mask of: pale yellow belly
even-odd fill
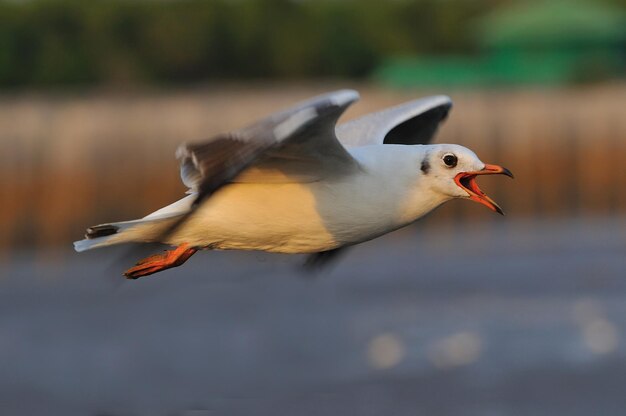
[[[204,246],[219,249],[261,250],[287,253],[314,252],[332,249],[343,244],[332,232],[331,216],[326,213],[324,205],[331,202],[320,196],[319,188],[305,184],[233,184],[222,189],[198,209],[194,215],[168,242],[172,244],[186,243],[197,246]]]

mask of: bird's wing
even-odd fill
[[[372,113],[351,121],[342,124],[337,127],[337,135],[341,143],[346,146],[361,146],[377,144],[428,144],[432,139],[439,125],[446,117],[452,105],[451,99],[446,96],[433,96],[412,101],[378,112]]]
[[[349,105],[359,98],[358,92],[350,90],[342,90],[316,97],[284,111],[272,115],[243,129],[225,135],[221,135],[204,142],[181,145],[177,151],[177,156],[180,161],[182,180],[197,196],[193,205],[196,206],[222,186],[233,181],[247,182],[306,181],[318,180],[324,177],[349,173],[358,168],[358,163],[339,142],[335,135],[335,127],[337,120]]]

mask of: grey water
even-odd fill
[[[472,224],[427,232],[418,226],[353,248],[328,270],[315,275],[300,273],[303,257],[231,252],[202,252],[191,258],[185,266],[135,281],[125,281],[120,273],[131,264],[116,263],[126,248],[79,253],[61,250],[52,258],[25,251],[6,259],[0,266],[0,415],[415,415],[622,415],[626,408],[626,219],[530,221],[504,221],[497,225]]]

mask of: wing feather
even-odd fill
[[[347,146],[362,146],[376,144],[426,144],[430,143],[439,125],[446,117],[452,105],[451,99],[446,96],[433,96],[412,101],[384,110],[366,115],[357,119],[342,124],[337,127],[337,135],[341,143]]]
[[[343,90],[316,97],[292,108],[273,115],[238,131],[218,136],[204,142],[181,145],[177,151],[177,156],[180,161],[181,177],[184,184],[199,195],[198,199],[202,199],[227,183],[234,181],[264,181],[268,178],[279,176],[297,178],[319,178],[325,175],[351,172],[358,164],[336,138],[335,129],[337,120],[349,105],[358,99],[358,93],[350,90]]]
[[[242,173],[251,168],[243,180],[252,181],[265,181],[264,176],[278,173],[285,175],[317,177],[346,174],[359,168],[358,163],[337,139],[335,132],[336,122],[348,106],[358,99],[358,92],[350,90],[342,90],[316,97],[284,111],[280,112],[238,131],[218,136],[203,142],[186,144],[181,145],[176,153],[180,161],[181,179],[196,196],[189,211],[183,215],[165,231],[159,240],[163,240],[186,222],[200,204],[223,186],[236,180]]]

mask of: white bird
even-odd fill
[[[479,189],[475,179],[478,175],[503,174],[513,177],[509,170],[496,165],[484,164],[470,149],[454,144],[428,145],[440,122],[445,119],[452,104],[448,97],[436,96],[413,101],[336,126],[336,122],[347,107],[359,98],[357,91],[341,90],[314,98],[232,133],[218,136],[201,143],[181,145],[176,153],[180,161],[182,182],[189,187],[188,196],[141,219],[93,226],[87,229],[86,239],[73,243],[77,251],[130,242],[161,242],[177,248],[140,261],[124,274],[129,278],[136,278],[181,265],[199,249],[232,249],[290,253],[311,253],[310,264],[324,262],[343,248],[369,240],[410,224],[441,204],[454,198],[472,199],[501,214],[501,208]]]

